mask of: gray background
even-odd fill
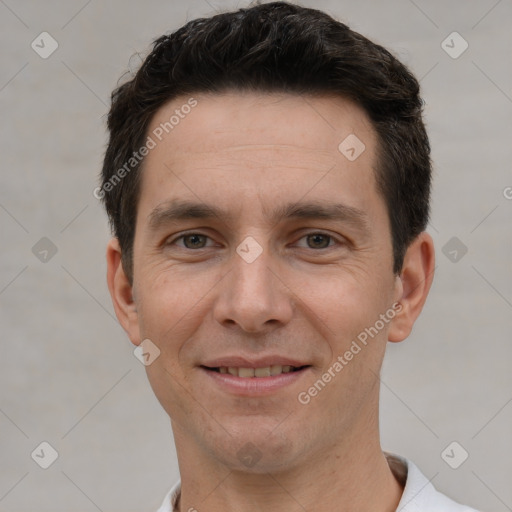
[[[0,222],[2,237],[0,284],[1,359],[0,440],[0,511],[148,511],[155,510],[178,474],[169,420],[151,392],[143,366],[133,355],[133,348],[114,316],[105,280],[105,247],[109,234],[106,217],[93,194],[106,143],[105,119],[111,91],[124,71],[141,63],[135,52],[145,55],[153,38],[175,29],[190,19],[248,2],[206,0],[125,2],[118,0],[28,1],[0,0],[0,29],[2,64],[0,68],[1,142]],[[383,371],[381,423],[383,448],[411,458],[437,487],[458,500],[487,511],[512,511],[512,383],[511,372],[512,282],[511,261],[512,180],[511,165],[512,101],[511,38],[512,6],[511,0],[361,1],[302,1],[302,5],[323,9],[394,52],[421,78],[435,165],[432,223],[428,226],[438,250],[436,276],[427,304],[408,341],[390,345]],[[45,471],[30,456],[43,440],[58,450],[58,459]],[[454,440],[470,454],[457,470],[449,467],[440,454]],[[30,46],[42,31],[48,31],[60,46],[44,60]],[[470,45],[457,59],[448,55],[440,44],[456,30]],[[43,237],[50,239],[58,251],[45,257],[37,243]],[[460,49],[460,41],[447,39],[454,52]],[[461,457],[461,448],[454,449],[452,461]]]

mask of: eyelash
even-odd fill
[[[303,235],[299,240],[301,240],[309,236],[318,235],[329,238],[329,241],[333,241],[339,245],[347,245],[330,234],[318,231],[313,231]],[[166,243],[165,246],[174,245],[177,241],[189,236],[196,235],[204,237],[210,240],[209,236],[202,233],[196,232],[188,232],[181,235]],[[324,250],[330,249],[335,245],[329,245],[326,247],[317,249],[311,248],[306,248],[318,252]],[[189,251],[199,251],[203,249],[208,249],[208,247],[201,247],[197,249],[192,249],[185,247],[179,247]]]

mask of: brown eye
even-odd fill
[[[205,235],[197,234],[190,234],[179,237],[183,239],[185,247],[189,249],[194,249],[201,248],[205,247],[207,237]]]
[[[323,249],[328,247],[332,237],[328,235],[320,233],[315,233],[306,236],[309,247],[315,249]]]

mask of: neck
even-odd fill
[[[370,438],[366,435],[353,437],[323,449],[294,465],[289,463],[284,470],[257,473],[232,469],[211,460],[190,439],[173,424],[182,484],[179,505],[180,512],[195,510],[221,511],[254,512],[264,510],[335,510],[342,512],[357,510],[361,512],[395,512],[404,488],[395,478],[381,449],[377,436]]]

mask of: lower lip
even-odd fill
[[[199,369],[204,373],[225,391],[239,395],[246,396],[253,396],[270,394],[294,383],[303,377],[305,373],[309,371],[310,366],[297,371],[266,377],[250,377],[246,378],[230,375],[232,374],[222,374],[216,371],[206,369],[202,367]]]

